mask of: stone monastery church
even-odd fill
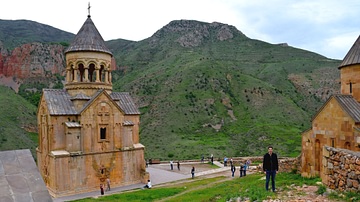
[[[37,116],[39,132],[39,146],[37,150],[37,162],[39,170],[50,193],[54,197],[64,196],[78,193],[99,190],[100,184],[106,184],[106,179],[109,178],[113,187],[146,182],[150,175],[145,170],[144,146],[139,143],[139,123],[140,113],[129,94],[125,92],[113,92],[111,74],[112,68],[112,54],[106,46],[104,41],[91,19],[90,14],[71,44],[65,51],[66,65],[66,81],[64,89],[44,89],[42,95],[38,109]]]
[[[302,145],[301,168],[301,172],[303,176],[311,177],[312,176],[319,176],[324,179],[326,165],[323,165],[323,156],[325,153],[323,149],[325,145],[336,148],[341,148],[356,151],[360,151],[360,35],[347,54],[338,68],[340,70],[341,94],[337,95],[332,95],[319,110],[312,119],[312,125],[310,129],[302,133]]]

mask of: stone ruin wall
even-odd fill
[[[338,149],[331,147],[324,146],[324,157],[323,155],[324,174],[323,183],[329,187],[330,189],[342,191],[353,191],[357,192],[360,191],[360,185],[359,187],[360,179],[360,152],[356,152],[344,149]]]

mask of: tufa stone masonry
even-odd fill
[[[146,182],[150,175],[145,170],[144,147],[139,141],[139,135],[140,113],[128,92],[113,92],[111,74],[112,68],[112,54],[105,44],[89,15],[72,43],[65,51],[66,67],[66,78],[65,89],[44,89],[39,105],[37,114],[39,134],[39,146],[37,150],[37,162],[39,170],[51,195],[56,197],[97,190],[109,178],[113,187]]]
[[[332,147],[338,149],[345,149],[351,151],[360,152],[360,63],[360,36],[355,42],[347,54],[338,68],[340,70],[341,94],[337,95],[333,95],[328,99],[311,120],[312,124],[310,129],[302,133],[301,175],[307,177],[320,176],[326,185],[328,180],[334,178],[328,176],[330,164],[334,167],[339,168],[340,164],[337,157],[329,157],[329,150],[324,148]],[[343,176],[344,180],[334,182],[336,186],[331,183],[329,184],[330,188],[343,187],[341,184],[343,183],[347,184],[349,178],[343,175],[346,170],[338,171],[337,177]],[[344,164],[341,159],[344,167],[356,164]],[[330,151],[331,155],[336,151]],[[357,176],[360,174],[354,171]],[[340,157],[345,159],[345,157]]]

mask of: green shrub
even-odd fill
[[[325,193],[326,191],[326,186],[323,185],[319,185],[318,188],[319,189],[315,192],[320,195],[321,195]]]

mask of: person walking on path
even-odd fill
[[[107,185],[107,189],[105,190],[110,191],[110,179],[108,177],[106,180]]]
[[[233,165],[231,165],[232,178],[233,176],[234,178],[235,170],[236,172],[236,167]]]
[[[180,163],[181,162],[177,161],[177,167],[180,172]]]
[[[212,153],[211,156],[211,162],[213,166],[213,162],[214,158]]]
[[[191,170],[192,178],[193,180],[194,178],[195,170],[194,165]]]
[[[170,163],[170,167],[172,171],[173,169],[173,161],[171,159]]]
[[[201,158],[201,163],[204,163],[204,155],[202,155]]]
[[[104,195],[104,189],[103,184],[100,184],[100,191],[101,195]]]
[[[263,170],[266,175],[266,182],[265,187],[268,192],[269,188],[269,183],[271,177],[272,188],[272,191],[275,192],[275,177],[278,172],[278,159],[276,153],[273,153],[273,148],[274,147],[270,146],[268,148],[268,153],[265,154],[263,158]]]

